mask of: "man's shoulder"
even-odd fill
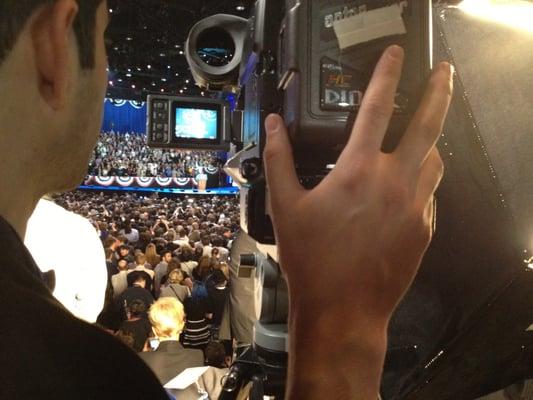
[[[11,367],[2,372],[9,387],[2,386],[2,393],[13,394],[12,398],[75,398],[81,394],[87,398],[111,398],[120,394],[120,389],[116,383],[120,381],[120,374],[126,376],[115,369],[116,364],[128,365],[128,376],[136,381],[141,380],[146,383],[146,387],[135,386],[147,395],[159,395],[153,398],[162,398],[163,392],[152,374],[137,358],[135,354],[109,334],[97,327],[84,322],[76,318],[51,298],[13,285],[5,284],[2,288],[0,298],[5,306],[12,309],[3,317],[10,318],[3,333],[3,339],[0,343],[0,352],[3,362]],[[15,302],[17,307],[10,307]],[[90,376],[90,382],[85,381]]]

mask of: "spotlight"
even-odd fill
[[[521,0],[463,0],[457,7],[467,13],[476,17],[484,19],[493,22],[524,30],[533,33],[533,3]]]

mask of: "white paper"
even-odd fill
[[[407,33],[406,27],[402,17],[402,7],[398,4],[360,13],[348,18],[334,22],[333,27],[338,39],[341,50],[353,46],[383,37]]]
[[[199,378],[207,371],[209,367],[207,366],[205,367],[189,368],[185,370],[177,376],[164,385],[164,388],[169,389],[174,389],[183,390],[192,384],[198,381]]]
[[[533,323],[532,325],[527,328],[529,329],[526,329],[526,332],[533,332]]]

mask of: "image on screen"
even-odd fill
[[[218,127],[217,114],[218,116],[217,110],[186,108],[181,108],[179,106],[176,110],[176,119],[175,134],[177,138],[190,139],[215,140],[217,139],[217,131]]]

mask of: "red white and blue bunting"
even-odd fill
[[[111,186],[115,181],[115,177],[94,177],[95,181],[98,185],[105,186]]]
[[[136,177],[135,179],[137,184],[141,187],[145,188],[151,186],[154,182],[155,178],[141,177]]]
[[[185,186],[189,184],[190,182],[190,178],[174,178],[173,180],[176,185],[181,186]]]
[[[120,185],[120,186],[127,187],[131,186],[135,182],[135,178],[133,177],[116,177],[116,183]]]
[[[88,176],[83,183],[88,186],[95,185],[108,187],[114,185],[122,187],[140,187],[144,188],[153,187],[165,187],[183,188],[187,186],[192,187],[198,187],[198,180],[191,178],[171,178],[159,177],[155,178],[149,177],[110,177]]]
[[[172,178],[162,177],[156,177],[155,180],[158,185],[162,187],[166,187],[171,185],[173,180]]]

